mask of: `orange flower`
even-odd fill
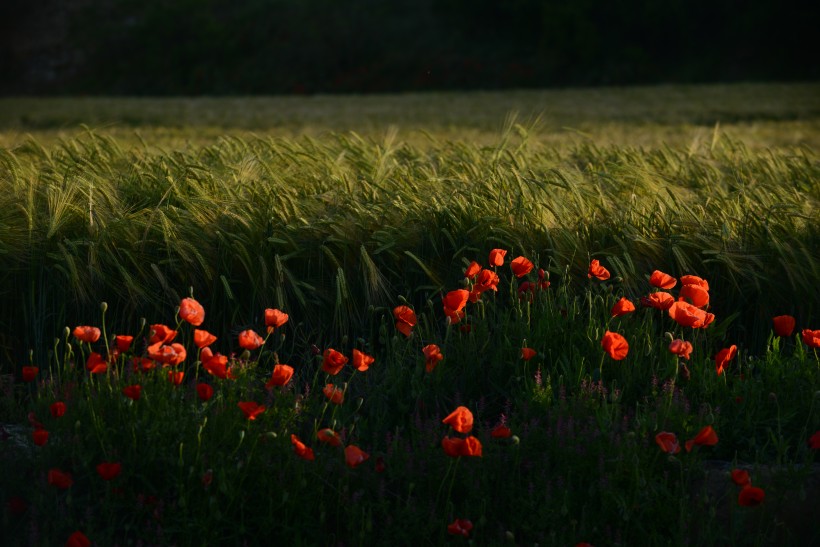
[[[394,308],[393,313],[394,317],[396,320],[396,329],[398,330],[407,337],[409,337],[412,331],[412,329],[417,323],[416,315],[412,309],[405,305],[401,305]]]
[[[101,354],[96,352],[92,352],[89,356],[86,365],[87,370],[89,370],[91,374],[98,374],[105,373],[108,367],[104,359]]]
[[[266,388],[271,389],[277,386],[285,386],[291,379],[294,373],[294,369],[288,365],[284,364],[278,364],[274,366],[271,379],[266,384]]]
[[[112,480],[121,474],[122,467],[121,463],[117,462],[102,462],[96,466],[96,470],[98,474],[103,480],[108,481]]]
[[[472,430],[473,424],[473,415],[470,410],[463,406],[460,406],[446,417],[442,422],[451,426],[456,431],[460,433],[468,433]]]
[[[699,285],[688,284],[682,286],[679,293],[679,298],[680,298],[690,301],[695,307],[702,308],[708,305],[709,301],[709,292]]]
[[[101,332],[99,328],[88,326],[78,326],[73,330],[73,334],[76,338],[82,342],[91,343],[97,342],[101,336]]]
[[[353,365],[358,371],[363,372],[368,370],[371,364],[375,363],[375,358],[356,349],[354,349],[352,353],[353,359]]]
[[[465,271],[464,278],[474,278],[481,269],[481,265],[476,262],[472,261]]]
[[[675,339],[670,343],[669,348],[670,352],[679,356],[684,359],[689,360],[693,347],[690,342],[679,339]]]
[[[56,418],[62,417],[65,413],[67,408],[65,402],[54,402],[50,407],[50,412],[53,417]]]
[[[685,446],[687,452],[691,451],[694,445],[703,446],[712,446],[716,445],[718,441],[718,437],[712,426],[704,426],[694,438],[686,441]]]
[[[444,311],[446,315],[450,316],[462,311],[466,305],[469,297],[469,291],[462,289],[458,289],[447,293],[442,300]]]
[[[664,311],[669,310],[675,301],[673,296],[671,294],[660,291],[658,292],[652,293],[646,297],[640,298],[641,304],[645,307],[650,307]]]
[[[363,451],[355,445],[350,445],[344,448],[345,455],[346,465],[351,468],[355,468],[356,467],[368,459],[369,459],[369,454]]]
[[[197,395],[203,402],[207,401],[211,399],[214,393],[213,387],[208,384],[204,383],[199,383],[196,387]]]
[[[733,345],[728,348],[721,349],[715,357],[716,371],[719,376],[724,372],[724,367],[736,356],[737,350],[737,345]]]
[[[266,410],[266,406],[260,405],[254,401],[241,401],[237,405],[249,421],[255,420],[257,416],[264,412]]]
[[[329,428],[325,428],[317,431],[317,439],[321,442],[330,446],[334,447],[338,447],[342,445],[342,441],[338,433]]]
[[[619,317],[635,311],[635,306],[631,301],[624,297],[622,297],[613,307],[611,311],[611,317]]]
[[[263,345],[264,340],[261,336],[251,329],[248,329],[241,332],[238,338],[240,347],[247,350],[252,351]]]
[[[442,446],[446,454],[451,457],[459,457],[463,456],[482,457],[482,446],[479,440],[473,436],[466,437],[468,438],[448,437],[442,438]]]
[[[434,344],[430,344],[422,348],[423,353],[425,357],[425,364],[427,372],[432,372],[438,364],[443,358],[443,357],[438,346]]]
[[[115,338],[115,343],[116,347],[119,352],[124,353],[128,351],[133,341],[133,336],[123,335],[116,335]]]
[[[294,452],[301,458],[306,460],[311,461],[315,460],[315,456],[313,450],[305,445],[295,434],[291,434],[291,442],[294,448]]]
[[[651,275],[649,281],[651,285],[657,287],[661,289],[668,290],[674,287],[677,282],[675,278],[665,273],[658,270],[655,270]]]
[[[781,315],[773,318],[773,323],[775,334],[780,337],[790,337],[794,330],[796,322],[794,317],[789,315]]]
[[[35,445],[39,446],[43,446],[47,443],[49,436],[49,432],[44,429],[35,429],[32,433],[32,439]]]
[[[676,454],[680,452],[680,446],[676,435],[673,433],[662,431],[655,436],[655,441],[663,452],[671,454]]]
[[[801,337],[804,343],[810,347],[815,348],[820,348],[820,329],[816,330],[804,329],[801,332]]]
[[[216,377],[224,380],[229,378],[230,374],[227,367],[228,361],[228,357],[218,353],[209,357],[208,358],[203,351],[202,358],[203,356],[203,369],[210,374]]]
[[[183,298],[180,304],[179,314],[180,318],[194,326],[200,326],[204,321],[205,311],[202,305],[193,298]]]
[[[538,354],[537,353],[534,349],[527,347],[524,348],[521,348],[520,353],[521,358],[525,361],[528,361]]]
[[[490,266],[494,266],[499,267],[503,265],[505,256],[508,251],[501,249],[492,249],[489,254],[489,262]]]
[[[499,424],[495,426],[491,432],[491,437],[497,439],[508,438],[512,436],[512,432],[509,427],[503,424]]]
[[[739,486],[747,486],[751,485],[751,480],[748,471],[739,469],[735,469],[731,471],[731,478],[733,482]]]
[[[497,286],[500,280],[498,275],[494,271],[486,269],[482,269],[479,273],[472,291],[479,294],[488,290],[497,291]]]
[[[765,492],[760,488],[747,485],[741,489],[738,498],[738,505],[746,507],[754,507],[763,503],[765,496]]]
[[[332,384],[327,384],[323,389],[324,394],[332,403],[337,404],[342,404],[344,400],[344,390]]]
[[[625,359],[628,353],[629,347],[627,340],[621,335],[607,330],[602,338],[601,345],[613,360],[621,360]]]
[[[72,475],[55,468],[48,470],[47,479],[48,484],[62,490],[68,489],[73,483]]]
[[[217,340],[216,336],[205,330],[198,329],[194,329],[194,342],[196,346],[200,349],[211,345]]]
[[[324,351],[323,357],[322,370],[331,375],[337,375],[348,361],[348,358],[343,354],[332,348],[329,348]]]
[[[152,359],[161,363],[167,366],[175,366],[180,364],[187,358],[187,352],[184,346],[180,343],[166,344],[158,342],[147,347],[148,356]]]
[[[818,430],[809,438],[808,443],[809,448],[813,450],[820,450],[820,430]]]
[[[668,309],[668,313],[671,318],[680,325],[685,327],[700,328],[707,326],[713,321],[714,315],[708,313],[694,306],[683,301],[675,301]]]
[[[183,381],[185,372],[181,371],[174,371],[168,370],[168,381],[174,385],[177,386],[181,385]]]
[[[141,396],[141,385],[137,384],[124,387],[122,391],[123,395],[135,401],[139,400]]]
[[[177,335],[177,331],[171,329],[167,326],[163,324],[155,324],[150,326],[151,334],[148,344],[153,345],[159,343],[170,343]]]
[[[527,274],[531,272],[534,267],[533,263],[529,260],[523,256],[519,256],[511,261],[511,268],[514,275],[518,278],[522,277]]]
[[[471,531],[473,527],[473,525],[470,520],[466,519],[455,519],[453,523],[447,525],[447,530],[449,534],[454,535],[460,535],[464,537],[469,537]]]
[[[22,382],[33,382],[36,378],[39,371],[39,367],[29,366],[22,366]]]
[[[91,542],[81,531],[76,531],[71,534],[66,542],[65,547],[91,547]]]
[[[590,264],[588,271],[588,278],[592,278],[593,276],[600,280],[606,280],[610,278],[610,273],[607,269],[600,265],[599,260],[593,259]]]
[[[692,275],[683,275],[680,279],[682,285],[695,285],[699,286],[703,289],[708,292],[709,290],[709,285],[707,281],[699,277]]]
[[[273,331],[273,330],[282,326],[287,323],[289,319],[289,315],[277,309],[265,309],[265,323],[269,333]]]

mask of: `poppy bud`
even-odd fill
[[[240,360],[248,360],[250,357],[250,351],[246,349],[243,352],[240,356]]]
[[[67,325],[64,329],[64,338],[68,339],[70,337],[71,333],[71,330]]]
[[[345,344],[346,346],[348,342],[348,336],[346,335],[345,334],[342,338],[341,343],[344,347]]]
[[[104,313],[107,311],[108,307],[108,306],[107,302],[103,301],[100,305],[101,312]]]
[[[146,323],[147,323],[146,318],[142,317],[140,321],[140,330],[141,330],[145,327]]]
[[[400,296],[399,294],[398,299],[402,304],[407,305],[408,303],[406,299],[401,295]]]
[[[270,431],[265,433],[265,437],[269,439],[276,439],[278,436],[276,432]]]
[[[355,411],[358,411],[361,407],[363,403],[363,397],[359,397],[356,401],[356,406]]]
[[[516,445],[520,444],[520,438],[516,435],[514,435],[510,438],[511,444]]]
[[[671,342],[674,340],[674,336],[673,334],[669,332],[665,332],[664,335],[667,339],[670,343]]]

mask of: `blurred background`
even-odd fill
[[[667,83],[816,80],[820,72],[814,35],[820,16],[818,5],[794,0],[608,0],[206,0],[170,0],[158,3],[136,0],[3,0],[0,4],[0,95],[210,95],[363,93],[439,90],[530,88]]]

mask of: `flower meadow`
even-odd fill
[[[210,312],[191,293],[166,314],[133,325],[111,322],[107,303],[101,303],[97,322],[70,326],[55,340],[48,361],[20,365],[9,393],[27,419],[2,428],[2,542],[11,545],[197,545],[201,544],[374,545],[474,544],[479,545],[709,545],[808,544],[820,538],[810,516],[818,502],[817,462],[820,445],[820,330],[785,314],[772,317],[764,352],[755,355],[727,335],[724,320],[732,312],[711,307],[716,281],[660,265],[631,290],[610,273],[606,258],[589,258],[588,269],[551,276],[557,266],[511,249],[495,248],[460,265],[462,274],[421,304],[399,295],[389,307],[372,306],[360,332],[331,339],[321,337],[289,309],[260,308],[252,321],[225,332],[209,327]]]

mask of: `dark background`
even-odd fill
[[[818,6],[796,1],[684,0],[210,0],[3,0],[0,4],[0,94],[109,94],[152,95],[388,92],[451,89],[489,89],[564,86],[788,80],[816,80],[820,75],[815,35],[820,16]]]

